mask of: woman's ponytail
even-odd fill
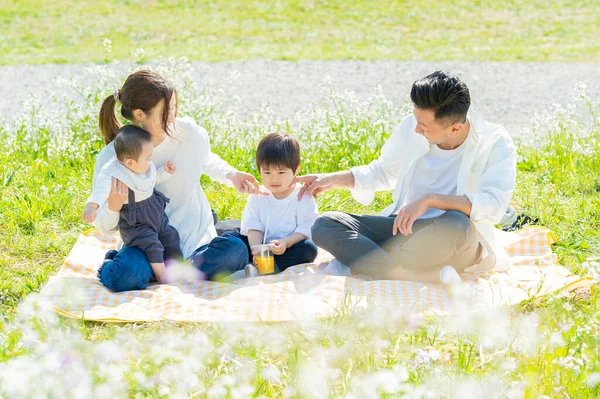
[[[161,118],[163,131],[169,135],[169,128],[168,123],[170,111],[170,102],[173,95],[177,101],[177,94],[172,84],[155,72],[146,70],[138,70],[128,76],[121,88],[115,91],[115,93],[105,98],[101,106],[99,117],[99,126],[103,140],[107,144],[113,141],[122,125],[116,115],[116,109],[117,101],[120,105],[120,114],[125,119],[135,123],[133,112],[136,110],[142,110],[146,115],[150,115],[157,105],[162,101],[164,104]],[[175,117],[177,112],[176,108]]]
[[[115,96],[111,94],[107,97],[106,97],[102,103],[99,116],[99,126],[102,136],[106,145],[114,140],[121,125],[116,115],[115,110],[116,103]]]

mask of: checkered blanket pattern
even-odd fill
[[[331,255],[322,252],[315,263],[295,266],[280,274],[239,280],[234,283],[220,283],[204,281],[175,283],[166,285],[151,285],[144,291],[113,293],[100,284],[97,278],[97,270],[107,250],[117,248],[121,245],[119,237],[104,237],[94,229],[81,235],[58,273],[49,279],[41,294],[50,302],[56,311],[67,317],[108,322],[134,322],[167,320],[176,322],[285,321],[335,315],[343,307],[375,306],[388,308],[396,312],[414,312],[424,315],[453,313],[457,310],[450,287],[402,281],[371,281],[361,276],[344,277],[327,275],[324,268]],[[573,274],[557,264],[550,248],[556,239],[552,232],[542,227],[531,227],[514,233],[504,233],[505,248],[511,258],[513,267],[506,272],[472,273],[464,275],[465,283],[461,289],[467,290],[470,309],[515,304],[525,299],[559,291],[589,286],[589,280]]]

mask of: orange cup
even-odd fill
[[[256,254],[254,257],[255,263],[260,274],[269,274],[274,273],[274,267],[275,265],[273,251],[273,244],[263,244],[259,245],[252,246],[252,251]]]

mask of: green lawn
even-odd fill
[[[9,65],[54,63],[101,62],[112,59],[129,59],[140,47],[146,54],[135,56],[141,60],[185,56],[192,60],[215,61],[262,59],[289,60],[326,60],[349,59],[542,61],[600,62],[600,42],[597,38],[600,24],[600,8],[596,0],[532,1],[459,0],[453,1],[419,0],[405,1],[383,0],[376,1],[312,0],[273,1],[239,0],[213,1],[199,0],[99,1],[4,0],[0,5],[0,64]],[[112,52],[104,57],[103,42],[106,37],[112,41]]]
[[[520,307],[436,319],[391,318],[375,309],[362,310],[342,305],[337,316],[322,320],[294,323],[177,325],[172,323],[111,325],[58,318],[35,294],[59,267],[80,233],[89,227],[80,221],[95,158],[102,145],[97,129],[98,101],[111,91],[98,80],[93,87],[79,89],[85,104],[69,104],[66,111],[50,114],[35,106],[10,126],[0,125],[0,374],[0,397],[67,397],[245,398],[252,397],[285,398],[331,397],[340,398],[390,398],[424,391],[465,397],[464,392],[480,392],[482,397],[542,398],[547,397],[596,398],[600,393],[600,347],[598,291],[568,298],[556,297],[522,303]],[[369,101],[358,101],[351,95],[325,90],[325,101],[297,114],[291,121],[274,121],[267,110],[242,123],[226,112],[221,91],[197,92],[185,75],[185,63],[161,70],[180,89],[181,113],[193,117],[210,132],[213,150],[237,168],[256,173],[253,159],[256,143],[266,133],[279,130],[293,132],[303,145],[303,173],[310,171],[333,171],[368,162],[378,156],[381,146],[399,120],[410,111],[406,105],[389,103],[378,91]],[[600,123],[596,100],[582,95],[574,106],[588,108],[589,123],[572,116],[567,109],[538,118],[533,143],[519,143],[518,185],[512,203],[553,230],[560,240],[555,249],[561,263],[573,271],[584,271],[586,258],[600,255]],[[335,190],[318,197],[321,212],[334,209],[373,214],[390,202],[390,193],[381,193],[369,208],[356,204],[347,191]],[[232,190],[202,178],[208,198],[221,218],[239,218],[245,199]]]

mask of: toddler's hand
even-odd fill
[[[97,210],[98,209],[90,205],[87,205],[83,213],[82,218],[84,222],[89,223],[93,223],[96,217]]]
[[[280,255],[284,254],[287,248],[287,244],[283,241],[277,240],[273,240],[269,243],[273,244],[273,251],[274,255]]]
[[[170,160],[163,165],[164,170],[169,173],[172,174],[176,171],[176,168]]]

